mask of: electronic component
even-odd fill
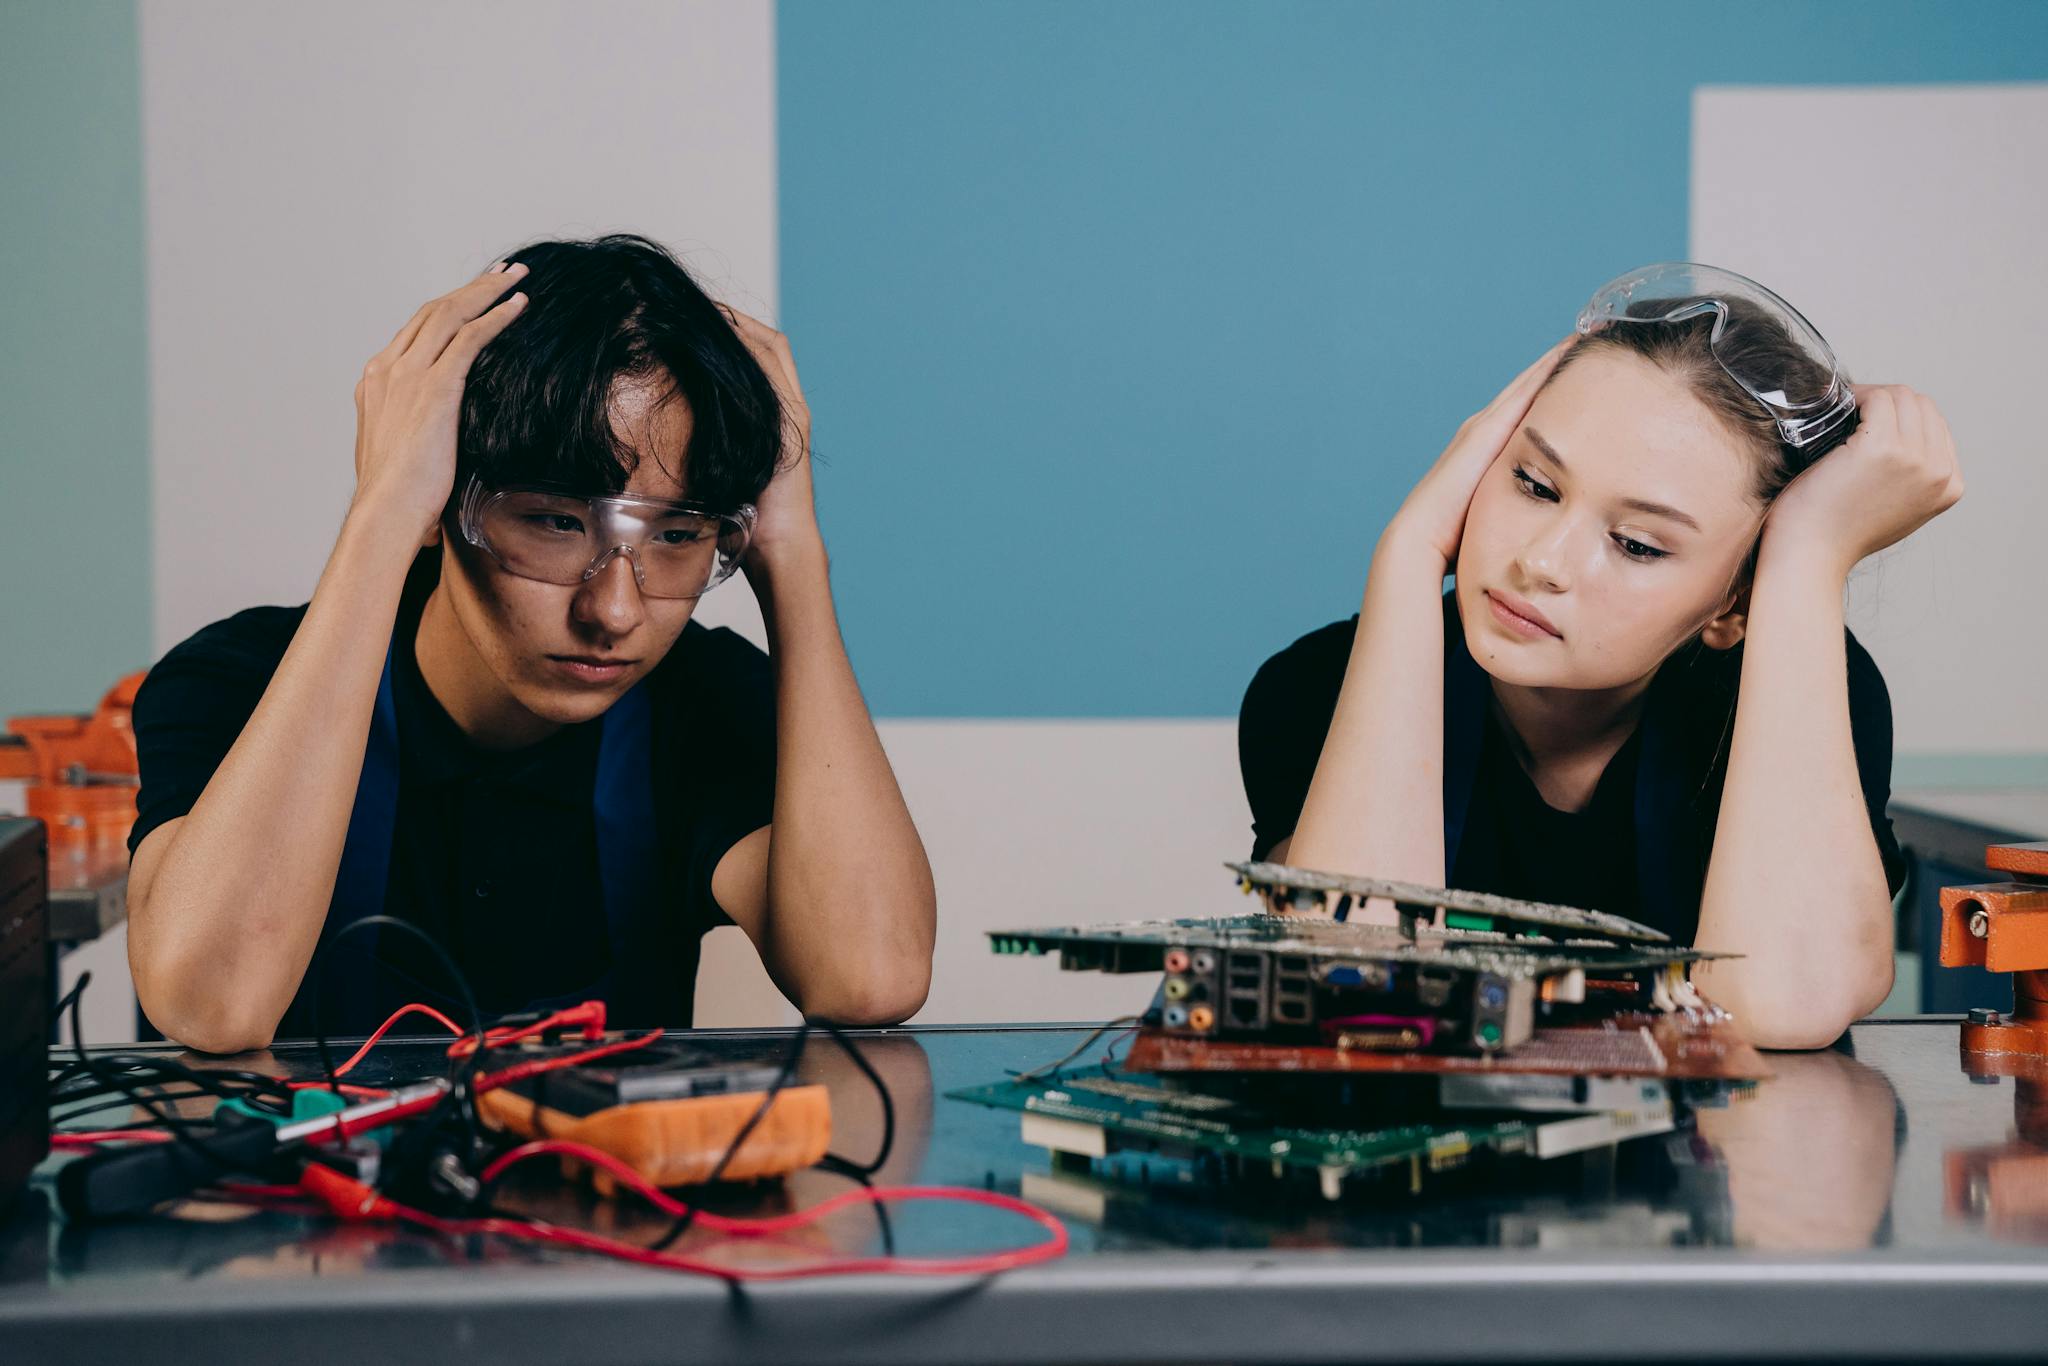
[[[1589,937],[1608,940],[1669,943],[1667,934],[1618,916],[1573,907],[1515,899],[1492,894],[1335,874],[1265,862],[1227,863],[1247,892],[1261,894],[1278,908],[1331,914],[1342,921],[1352,906],[1372,898],[1393,903],[1403,933],[1412,938],[1418,930],[1428,927],[1485,932],[1521,932],[1531,930],[1556,937]]]
[[[1231,1158],[1274,1174],[1314,1173],[1326,1198],[1340,1198],[1348,1178],[1393,1172],[1406,1176],[1412,1189],[1426,1173],[1462,1167],[1474,1154],[1550,1158],[1669,1130],[1673,1122],[1668,1096],[1627,1111],[1538,1118],[1474,1115],[1443,1121],[1353,1128],[1292,1121],[1250,1103],[1215,1095],[1174,1089],[1140,1073],[1101,1078],[1084,1074],[969,1088],[948,1093],[953,1099],[1020,1112],[1023,1141],[1075,1159],[1104,1159],[1122,1152]]]
[[[1163,971],[1159,1023],[1168,1033],[1199,1037],[1323,1043],[1344,1048],[1501,1053],[1528,1042],[1539,1023],[1650,1005],[1670,1011],[1697,1001],[1683,975],[1686,965],[1718,955],[1667,945],[1506,935],[1494,930],[1432,929],[1406,933],[1393,926],[1261,914],[1209,920],[1194,919],[992,932],[997,953],[1057,954],[1064,970]]]
[[[1538,1028],[1524,1045],[1504,1054],[1476,1054],[1249,1041],[1208,1040],[1177,1036],[1165,1030],[1142,1030],[1133,1041],[1125,1065],[1142,1072],[1303,1073],[1484,1075],[1488,1074],[1635,1077],[1675,1080],[1755,1081],[1772,1075],[1764,1058],[1736,1032],[1731,1018],[1714,1009],[1673,1013],[1627,1013],[1599,1023]]]
[[[741,1092],[641,1101],[574,1115],[519,1094],[517,1085],[479,1095],[478,1113],[490,1125],[524,1137],[564,1140],[594,1148],[621,1160],[654,1185],[665,1187],[705,1182],[725,1159],[721,1179],[739,1181],[779,1176],[811,1166],[824,1157],[832,1138],[829,1094],[821,1084],[784,1087],[728,1160],[724,1155],[763,1105],[763,1093]],[[593,1168],[590,1179],[601,1194],[610,1195],[617,1184],[611,1174]]]
[[[31,1172],[49,1152],[48,1036],[51,995],[49,979],[47,837],[41,820],[0,818],[0,1218],[7,1213],[26,1186]]]
[[[1449,1073],[1439,1079],[1439,1097],[1445,1109],[1509,1110],[1521,1112],[1572,1113],[1634,1109],[1672,1103],[1668,1082],[1654,1079],[1551,1074]]]
[[[770,1089],[780,1072],[780,1058],[765,1055],[749,1058],[734,1058],[689,1045],[659,1043],[615,1054],[588,1064],[542,1073],[511,1083],[508,1089],[566,1115],[582,1116],[619,1105],[743,1092],[760,1093]]]
[[[1681,1096],[1713,1104],[1770,1073],[1724,1012],[1702,1000],[1689,982],[1689,965],[1723,955],[1671,944],[1662,933],[1616,916],[1507,898],[1256,863],[1228,865],[1276,913],[994,932],[991,946],[1000,954],[1055,955],[1063,971],[1161,972],[1160,989],[1118,1072],[1058,1074],[1068,1058],[995,1086],[950,1093],[960,1099],[1022,1111],[1023,1138],[1069,1159],[1100,1159],[1130,1149],[1270,1162],[1274,1171],[1312,1167],[1333,1199],[1352,1174],[1406,1163],[1412,1178],[1476,1151],[1545,1157],[1612,1145],[1631,1135],[1670,1132]],[[1349,913],[1381,900],[1394,906],[1394,925]]]
[[[203,1133],[161,1142],[139,1142],[101,1149],[64,1165],[57,1174],[58,1200],[69,1217],[87,1221],[136,1215],[228,1175],[265,1173],[281,1155],[308,1144],[343,1141],[350,1137],[429,1110],[449,1092],[451,1083],[439,1079],[401,1088],[335,1112],[278,1125],[262,1120],[236,1117],[236,1122],[218,1122]]]

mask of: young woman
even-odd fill
[[[1883,678],[1844,626],[1844,585],[1851,568],[1953,505],[1963,491],[1949,430],[1930,399],[1899,386],[1849,386],[1823,342],[1787,304],[1751,281],[1699,267],[1652,267],[1606,287],[1579,326],[1468,421],[1379,538],[1359,616],[1308,635],[1265,663],[1247,691],[1239,727],[1242,769],[1255,820],[1255,856],[1304,866],[1580,905],[1639,919],[1702,947],[1744,956],[1702,966],[1695,980],[1764,1046],[1821,1047],[1884,999],[1892,979],[1891,897],[1903,873],[1887,817],[1892,722]]]
[[[357,389],[356,493],[310,604],[251,609],[198,632],[153,669],[134,708],[142,778],[130,884],[130,958],[143,1011],[166,1035],[207,1052],[241,1051],[314,1026],[308,966],[322,946],[319,1022],[327,1032],[364,1032],[407,999],[462,1010],[445,967],[422,943],[386,924],[342,930],[380,912],[423,928],[451,954],[487,1014],[601,996],[619,1026],[687,1025],[702,932],[724,922],[746,930],[778,985],[806,1013],[853,1022],[894,1022],[919,1008],[927,988],[936,912],[929,865],[857,687],[836,622],[808,462],[809,420],[785,338],[713,303],[670,255],[643,238],[536,244],[419,311],[366,366]],[[762,601],[772,653],[689,621],[697,597],[742,568]]]

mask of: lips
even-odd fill
[[[558,670],[574,680],[590,683],[605,683],[618,679],[637,661],[619,657],[587,655],[548,655],[548,659]]]
[[[1483,593],[1495,618],[1510,631],[1529,639],[1562,638],[1561,632],[1532,604],[1512,594],[1489,589]]]

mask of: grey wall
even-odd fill
[[[11,0],[0,7],[0,244],[4,244],[6,293],[0,308],[0,688],[0,718],[28,711],[87,711],[115,679],[150,663],[150,479],[137,22],[131,0],[80,0],[62,4]]]

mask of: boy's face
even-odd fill
[[[632,562],[624,555],[614,557],[596,575],[576,585],[557,585],[516,576],[499,567],[486,553],[445,536],[442,586],[475,653],[513,703],[535,717],[562,726],[597,718],[654,669],[678,639],[693,612],[697,599],[648,597],[639,590]],[[643,497],[674,500],[685,496],[681,473],[693,423],[688,404],[664,386],[621,386],[611,402],[612,429],[639,458],[624,492]]]
[[[1456,592],[1468,646],[1478,663],[1501,682],[1534,688],[1613,689],[1640,681],[1732,604],[1734,584],[1761,525],[1762,509],[1753,496],[1753,458],[1680,380],[1633,355],[1601,350],[1576,360],[1546,387],[1475,493],[1465,524],[1456,570]]]

